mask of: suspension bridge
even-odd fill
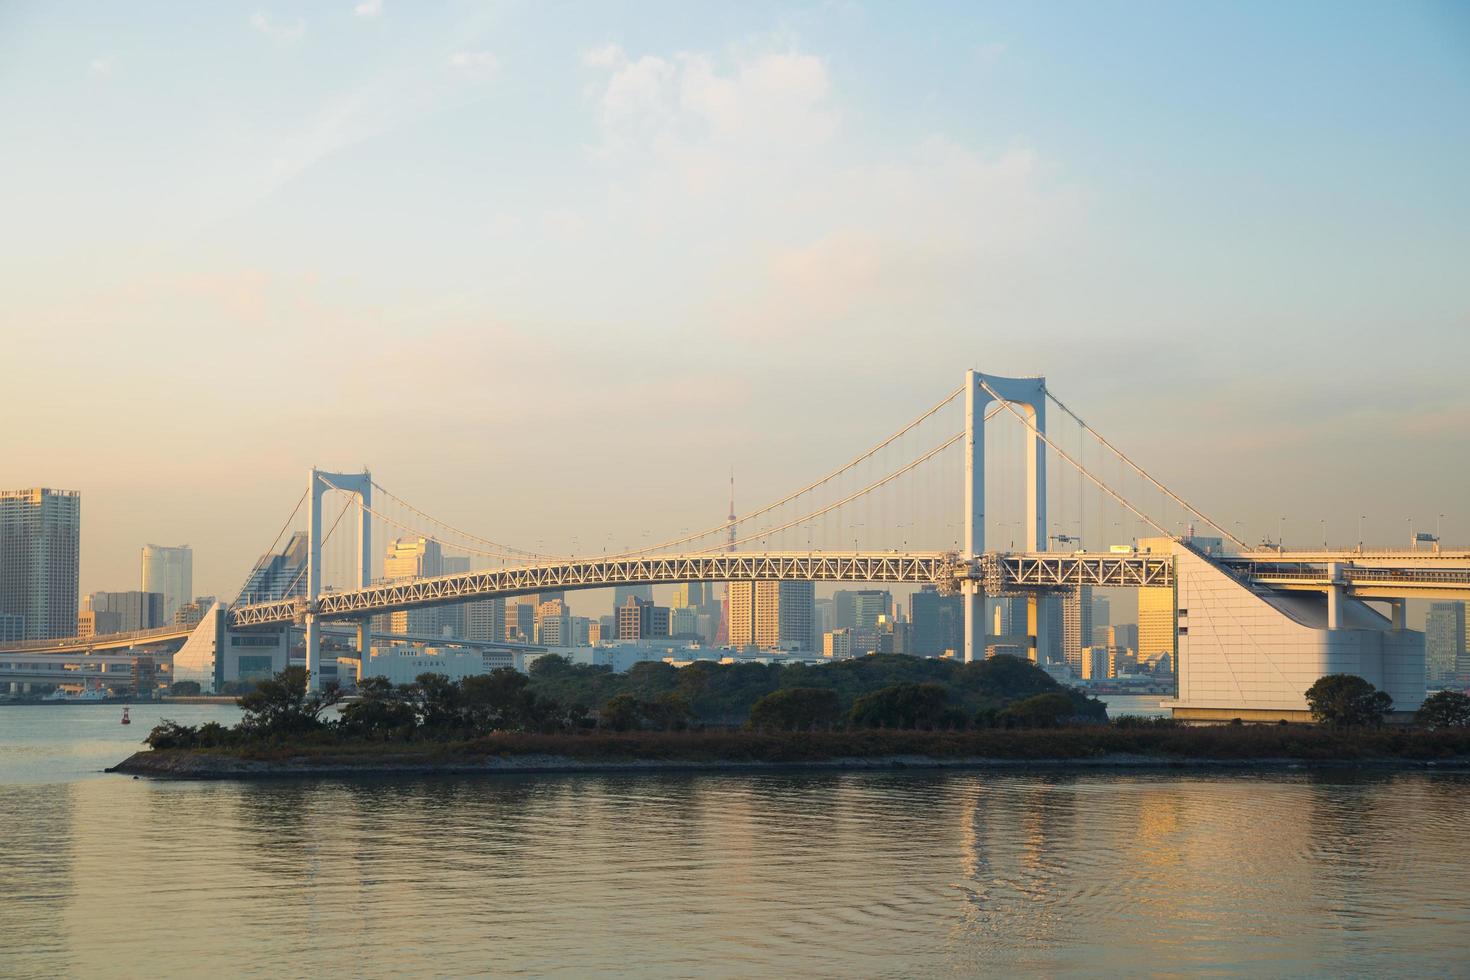
[[[300,628],[313,683],[320,682],[323,629],[353,632],[359,663],[367,658],[373,616],[531,594],[638,585],[787,581],[931,586],[962,599],[964,660],[981,659],[987,647],[986,596],[1025,600],[1025,643],[1033,659],[1047,627],[1047,595],[1085,588],[1171,590],[1176,617],[1175,661],[1184,699],[1190,654],[1219,697],[1249,701],[1267,687],[1278,693],[1338,661],[1383,680],[1386,660],[1400,659],[1406,598],[1470,598],[1470,551],[1331,549],[1287,552],[1282,541],[1256,548],[1174,491],[1080,418],[1038,378],[1009,378],[968,371],[960,386],[883,440],[808,484],[725,521],[655,543],[601,547],[596,554],[554,554],[540,543],[510,545],[439,519],[378,483],[369,472],[348,473],[311,469],[308,484],[265,556],[304,523],[304,560],[291,577],[223,604],[186,641],[224,647],[257,633]],[[458,566],[427,575],[396,576],[379,564],[372,543],[393,536],[433,542]],[[35,652],[95,650],[130,645],[119,637],[28,644]],[[1307,664],[1282,669],[1305,641],[1292,630],[1314,633]],[[136,638],[138,644],[183,640],[182,630]],[[1387,615],[1364,606],[1364,600],[1387,602]],[[1375,634],[1375,644],[1349,640],[1348,634]],[[1418,635],[1419,688],[1422,697],[1422,634]],[[1261,625],[1263,608],[1283,622]]]

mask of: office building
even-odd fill
[[[1113,662],[1112,652],[1107,646],[1093,645],[1082,650],[1080,675],[1083,680],[1096,683],[1112,676]]]
[[[613,614],[615,621],[618,614],[618,610],[624,606],[630,596],[634,596],[645,602],[653,603],[653,590],[651,585],[626,585],[622,586],[615,586],[613,592]]]
[[[670,604],[670,608],[675,610],[687,608],[698,610],[703,608],[707,603],[712,586],[699,582],[693,583],[682,583],[675,586],[673,599]]]
[[[703,638],[699,631],[699,616],[695,607],[685,606],[675,606],[670,608],[670,636],[688,641],[701,642]]]
[[[435,540],[425,537],[401,537],[390,540],[385,551],[383,577],[390,581],[443,575],[444,558],[440,544]],[[439,607],[396,611],[388,615],[388,632],[417,636],[440,636],[445,617],[444,610]]]
[[[165,620],[163,613],[163,596],[159,593],[135,591],[121,592],[98,591],[88,595],[84,601],[83,612],[117,614],[116,628],[110,632],[128,632],[172,625],[172,620]]]
[[[176,626],[194,627],[198,625],[218,600],[213,596],[201,596],[179,606],[175,611],[172,617],[172,624]]]
[[[960,595],[944,596],[933,585],[926,585],[913,595],[911,601],[911,653],[920,656],[960,655],[963,650],[963,599]]]
[[[143,592],[154,592],[163,595],[163,616],[166,623],[173,623],[176,612],[193,599],[192,550],[188,545],[174,547],[146,544],[141,551],[141,588]]]
[[[1062,660],[1071,666],[1076,673],[1080,674],[1082,667],[1082,650],[1091,643],[1094,607],[1092,589],[1087,585],[1069,591],[1061,598],[1063,615],[1062,642]]]
[[[1111,612],[1110,599],[1105,595],[1094,593],[1092,604],[1092,622],[1094,630],[1099,626],[1106,626],[1111,624]]]
[[[116,612],[98,611],[90,609],[83,609],[77,616],[76,635],[80,638],[88,638],[122,632],[121,624],[122,618],[120,614]]]
[[[813,583],[808,581],[781,581],[777,582],[733,582],[729,584],[730,647],[741,649],[753,646],[760,649],[814,650],[816,645],[814,626],[815,595]]]
[[[46,488],[0,491],[0,614],[19,617],[25,640],[60,638],[72,635],[77,623],[80,528],[80,493]]]
[[[1139,650],[1139,627],[1135,624],[1116,624],[1108,627],[1107,637],[1105,645],[1124,648],[1136,651]]]
[[[1426,680],[1432,684],[1455,685],[1470,665],[1466,663],[1467,645],[1467,607],[1465,602],[1432,602],[1427,613],[1425,632]]]
[[[304,532],[295,532],[280,552],[262,556],[254,566],[240,594],[240,602],[245,603],[267,602],[292,597],[306,596],[306,570],[309,548],[308,535]]]
[[[502,598],[471,601],[463,605],[464,639],[479,642],[504,642],[506,638],[506,601]]]
[[[510,642],[529,644],[533,642],[535,634],[535,596],[505,600],[505,639]]]
[[[1170,587],[1142,588],[1138,590],[1138,641],[1134,648],[1142,659],[1160,653],[1168,653],[1172,656],[1175,650],[1175,602],[1174,589]]]
[[[893,612],[892,594],[885,590],[860,590],[852,594],[854,629],[875,629],[881,617],[891,617]]]
[[[853,656],[850,630],[844,628],[826,632],[823,637],[823,655],[836,660],[848,659]]]
[[[22,616],[6,613],[0,613],[0,642],[19,642],[24,640],[24,621]]]
[[[833,606],[832,629],[853,629],[856,625],[856,618],[854,592],[850,590],[837,590],[834,594],[832,601]]]
[[[670,611],[668,607],[655,606],[651,600],[646,600],[631,593],[617,612],[617,638],[622,641],[669,637],[670,619]]]

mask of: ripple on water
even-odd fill
[[[1460,855],[1470,834],[1469,780],[1451,775],[1049,773],[625,775],[284,783],[156,783],[107,778],[46,785],[2,785],[0,974],[26,976],[155,974],[165,976],[355,973],[903,976],[1016,972],[1456,973],[1464,968],[1460,940],[1470,929],[1470,878]]]

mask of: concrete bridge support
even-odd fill
[[[971,370],[966,373],[965,394],[966,424],[964,486],[965,508],[964,555],[973,561],[984,553],[985,499],[984,415],[989,402],[996,401],[1015,406],[1030,424],[1026,444],[1026,503],[1025,542],[1028,553],[1047,550],[1046,519],[1046,445],[1040,434],[1045,434],[1045,378],[1002,378]],[[983,660],[986,634],[983,587],[979,580],[971,577],[963,586],[965,618],[964,629],[964,661]],[[1038,638],[1046,634],[1046,605],[1034,594],[1028,598],[1028,640],[1035,659],[1040,653]]]
[[[318,613],[321,591],[322,497],[333,490],[351,493],[358,498],[358,538],[356,584],[360,589],[369,585],[371,574],[371,525],[370,516],[372,481],[368,470],[358,474],[329,473],[313,467],[310,471],[309,539],[305,625],[305,643],[309,690],[320,690],[320,628]]]

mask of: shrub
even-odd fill
[[[168,749],[191,748],[196,745],[198,731],[194,727],[181,724],[169,719],[164,719],[149,732],[143,742],[155,750]]]
[[[1076,712],[1071,698],[1062,692],[1049,692],[1035,695],[1009,705],[1000,715],[1001,720],[1009,724],[1014,724],[1025,727],[1055,727],[1072,718]]]
[[[239,729],[244,734],[268,738],[297,735],[319,730],[324,726],[319,715],[329,707],[342,699],[343,693],[334,680],[319,692],[307,692],[308,671],[301,667],[288,667],[270,679],[259,681],[253,690],[237,699],[237,704],[246,712]]]
[[[187,680],[180,680],[173,683],[170,687],[170,694],[177,696],[192,696],[199,695],[202,690],[201,686],[197,681]]]

